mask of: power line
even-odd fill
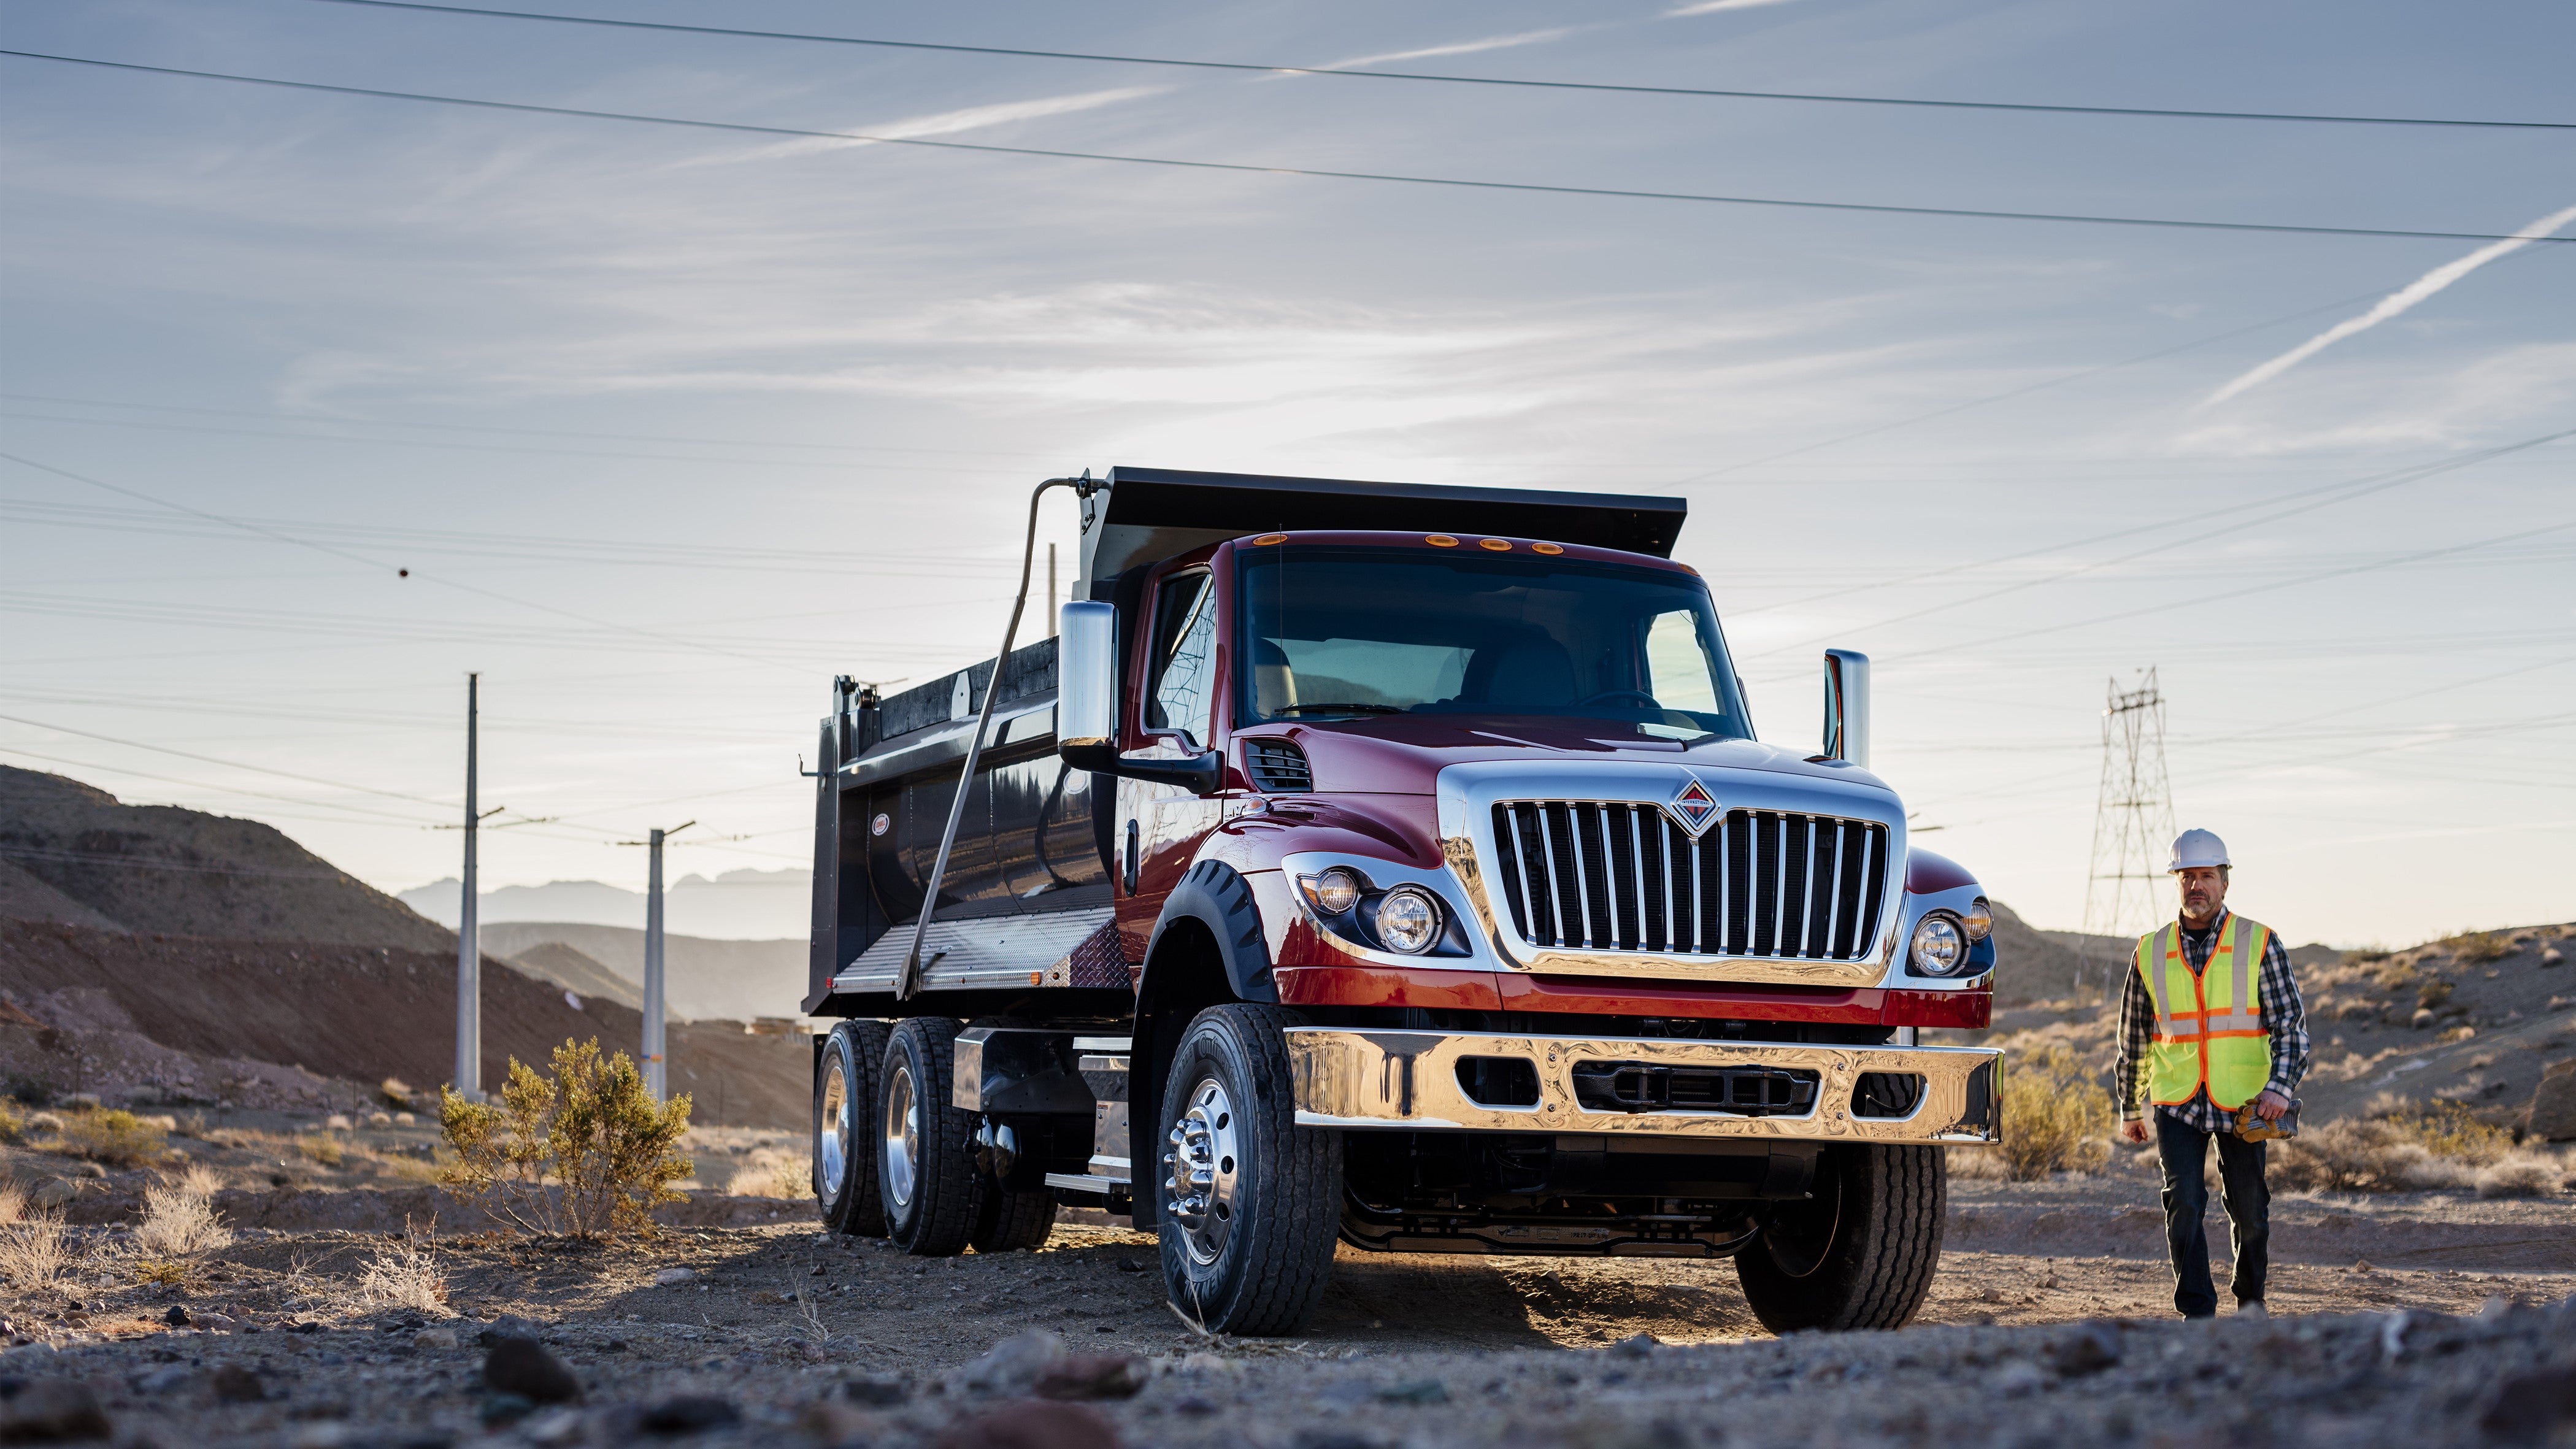
[[[2396,288],[2392,285],[2321,304],[2128,358],[2075,370],[2022,386],[1883,423],[1693,475],[1671,486],[1686,487],[1757,467],[2054,388],[2077,381],[2195,350],[2324,312],[2335,311],[2379,298]]]
[[[1031,455],[986,450],[916,448],[899,446],[794,442],[774,440],[624,433],[447,423],[414,422],[352,417],[319,417],[248,410],[119,401],[0,391],[0,400],[47,403],[58,405],[351,426],[500,435],[567,438],[619,442],[768,448],[789,450],[900,453],[966,457],[1023,458]]]
[[[1217,61],[941,43],[627,20],[421,3],[411,0],[324,0],[328,3],[383,9],[645,31],[934,52],[1150,66],[1251,74],[1288,74],[1542,90],[2002,112],[2238,121],[2496,129],[2571,130],[2576,123],[2477,119],[2023,103],[1546,80]]]
[[[0,411],[0,419],[150,431],[356,444],[371,447],[395,446],[408,448],[521,455],[683,463],[715,463],[738,466],[865,472],[935,473],[953,476],[985,476],[996,470],[986,468],[932,467],[914,463],[854,461],[823,459],[751,458],[559,448],[415,438],[371,438],[337,434],[221,427],[211,425],[110,418],[87,418]]]
[[[65,863],[104,864],[127,868],[226,875],[340,881],[356,879],[343,872],[288,871],[241,866],[231,866],[148,860],[126,855],[98,852],[57,850],[0,843],[0,856]]]
[[[0,745],[0,754],[117,775],[259,799],[336,810],[370,818],[358,821],[332,821],[338,824],[399,824],[414,830],[434,828],[433,823],[382,811],[300,796],[290,796],[179,778],[120,766],[55,756],[10,745]]]
[[[295,536],[249,522],[155,497],[142,491],[36,461],[14,453],[0,452],[0,458],[61,477],[281,542],[331,555],[381,571],[391,565],[339,547]],[[798,668],[781,660],[760,657],[632,626],[602,620],[443,577],[424,576],[424,581],[520,607],[556,615],[599,628],[652,639],[669,646],[706,652],[782,668]]]
[[[201,762],[403,801],[450,808],[451,802],[232,761],[183,750],[126,739],[8,714],[0,714],[0,720],[92,740],[187,758]]]
[[[2108,614],[2029,628],[1978,640],[1914,651],[1897,657],[1916,659],[2051,633],[2204,604],[2230,600],[2374,570],[2413,561],[2473,550],[2495,544],[2576,528],[2576,518],[2561,523],[2423,551],[2378,562],[2359,564],[2178,600],[2168,600]]]
[[[499,111],[780,137],[828,139],[960,152],[1102,162],[1182,170],[1375,182],[1469,190],[1837,212],[2252,233],[2469,241],[2521,240],[2554,244],[2576,243],[2576,237],[2425,229],[2355,227],[1902,205],[1503,181],[1159,157],[864,134],[459,97],[437,94],[300,81],[5,49],[0,56],[139,73],[211,80],[283,89]]]
[[[1936,603],[1859,627],[1880,628],[2050,583],[2345,502],[2575,436],[2576,428],[2563,430],[2474,452],[2465,456],[2301,491],[2290,496],[2308,498],[2257,519],[2239,522],[2033,578],[2017,581],[1977,594]],[[2315,577],[2417,561],[2442,555],[2451,549],[2386,556]],[[1770,648],[1747,658],[1759,658],[1810,647],[1828,637],[1842,637],[1851,631],[1839,630],[1833,634]],[[2287,501],[2274,499],[2209,511],[2185,522],[2198,521]],[[2170,522],[2144,526],[2153,528],[2173,526]]]

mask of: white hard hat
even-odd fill
[[[2174,840],[2168,874],[2195,868],[2226,867],[2231,865],[2224,842],[2212,831],[2196,828],[2185,831]]]

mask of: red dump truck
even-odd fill
[[[1318,1307],[1340,1242],[1371,1251],[1732,1257],[1750,1305],[1772,1329],[1895,1327],[1920,1305],[1939,1255],[1949,1145],[1998,1140],[1998,1052],[1917,1044],[1917,1030],[1987,1025],[1994,955],[1988,899],[1966,870],[1911,845],[1899,796],[1867,769],[1867,660],[1828,650],[1821,749],[1758,738],[1703,579],[1669,557],[1686,513],[1677,499],[1115,468],[1103,479],[1049,480],[1080,497],[1079,571],[1051,638],[887,697],[840,678],[820,734],[809,1015],[838,1020],[815,1040],[814,1185],[825,1223],[927,1256],[1037,1247],[1064,1205],[1104,1209],[1156,1234],[1171,1303],[1214,1332],[1294,1334]]]

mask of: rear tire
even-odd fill
[[[987,1179],[974,1231],[970,1236],[970,1244],[977,1253],[1031,1251],[1044,1247],[1050,1239],[1058,1207],[1051,1190],[1009,1191]]]
[[[1909,1321],[1925,1299],[1938,1262],[1946,1217],[1946,1158],[1941,1147],[1844,1145],[1825,1149],[1811,1200],[1777,1207],[1758,1238],[1735,1257],[1739,1280],[1756,1317],[1771,1331],[1893,1329]]]
[[[919,1256],[953,1256],[967,1247],[983,1197],[983,1180],[975,1168],[972,1139],[977,1115],[950,1106],[956,1021],[936,1016],[903,1020],[891,1033],[875,1097],[873,1155],[888,1237],[907,1252]]]
[[[1211,1008],[1194,1018],[1172,1059],[1159,1118],[1160,1171],[1136,1187],[1163,1195],[1159,1229],[1167,1294],[1181,1313],[1207,1331],[1243,1335],[1286,1335],[1302,1331],[1320,1304],[1332,1270],[1342,1192],[1342,1143],[1337,1131],[1297,1127],[1284,1030],[1298,1019],[1276,1007],[1237,1004]]]
[[[833,1027],[818,1056],[814,1089],[813,1186],[824,1223],[831,1231],[849,1235],[883,1237],[885,1222],[874,1163],[870,1124],[890,1030],[876,1021],[844,1021]]]

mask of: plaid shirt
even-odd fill
[[[2258,995],[2260,1012],[2268,1034],[2271,1066],[2267,1089],[2295,1101],[2295,1090],[2308,1068],[2312,1049],[2302,1000],[2278,932],[2270,934],[2260,965]],[[2154,1034],[2155,1011],[2146,984],[2132,965],[2121,1004],[2120,1044],[2112,1078],[2124,1122],[2143,1116],[2146,1066]],[[2158,1106],[2160,1112],[2209,1134],[2230,1131],[2233,1119],[2209,1100],[2205,1087],[2184,1103]],[[2181,930],[2184,959],[2196,974],[2204,970],[2230,912],[2223,910],[2207,931]]]

